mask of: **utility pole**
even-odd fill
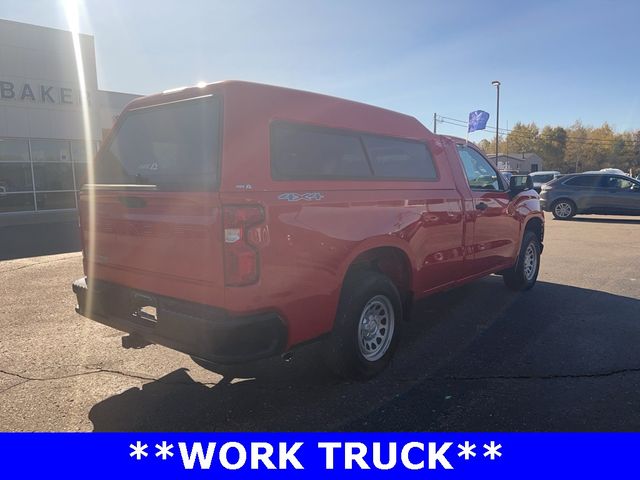
[[[509,127],[509,123],[507,120],[506,125],[506,131],[507,133],[505,139],[506,142],[505,147],[505,151],[506,149],[505,155],[507,158],[508,161],[509,150],[508,137]]]
[[[434,111],[433,118],[433,132],[434,134],[437,133],[437,115]]]
[[[500,81],[494,80],[491,84],[496,87],[497,91],[497,95],[496,118],[496,134],[495,157],[495,161],[496,167],[498,164],[498,158],[499,146],[498,148],[499,140],[499,109],[500,89],[500,85],[501,85]]]

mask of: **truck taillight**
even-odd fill
[[[225,282],[227,286],[240,286],[247,285],[257,282],[259,275],[259,254],[256,248],[251,244],[250,237],[251,229],[264,221],[264,211],[260,206],[252,205],[248,206],[223,206],[224,244],[224,258]]]

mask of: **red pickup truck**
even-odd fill
[[[408,318],[412,301],[493,273],[502,274],[507,287],[519,290],[531,289],[537,279],[544,231],[544,216],[529,177],[515,176],[508,183],[476,147],[459,139],[433,134],[413,117],[372,106],[318,94],[245,82],[229,81],[180,89],[133,100],[125,109],[100,150],[79,201],[85,277],[74,282],[79,314],[131,334],[130,338],[166,346],[187,353],[200,362],[235,363],[286,353],[296,346],[315,339],[324,341],[327,363],[342,376],[367,379],[387,366],[397,344],[402,321]]]

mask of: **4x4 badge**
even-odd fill
[[[291,202],[296,202],[301,200],[312,201],[318,201],[324,199],[324,194],[317,192],[307,192],[305,193],[284,193],[278,196],[278,200],[283,200]]]

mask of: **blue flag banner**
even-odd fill
[[[0,438],[0,456],[3,478],[77,478],[108,479],[139,478],[273,479],[346,478],[350,479],[447,478],[535,479],[548,478],[629,478],[637,476],[637,452],[640,448],[640,434],[604,434],[420,433],[318,433],[258,433],[254,434],[232,433],[127,433],[107,434],[63,433],[43,434],[1,433]]]
[[[471,112],[469,115],[468,128],[468,133],[475,132],[473,131],[481,130],[485,129],[487,122],[489,118],[489,113],[481,110]]]

